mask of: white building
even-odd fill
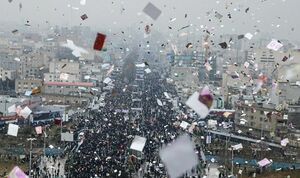
[[[9,80],[14,80],[16,77],[16,70],[7,69],[7,68],[0,67],[0,79],[2,80],[11,79]]]
[[[81,80],[81,75],[70,74],[66,73],[44,73],[44,81],[47,82],[80,82]]]

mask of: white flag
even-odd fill
[[[273,49],[271,50],[278,51],[283,45],[282,44],[278,42],[278,40],[273,39],[267,46],[268,49]]]
[[[14,124],[9,124],[8,129],[8,130],[7,134],[13,136],[15,136],[16,137],[18,133],[19,126]]]
[[[16,105],[15,104],[9,107],[8,108],[8,113],[12,113],[16,112]]]

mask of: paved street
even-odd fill
[[[208,167],[210,168],[206,168],[206,171],[205,169],[207,176],[206,178],[219,178],[219,174],[218,165],[214,164],[210,164]]]
[[[63,159],[59,158],[59,157],[55,159],[52,157],[43,157],[40,165],[41,175],[47,175],[49,177],[63,177],[65,173],[65,166],[66,160],[64,157]]]

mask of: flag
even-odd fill
[[[32,93],[32,91],[26,91],[24,95],[26,96],[30,96]]]
[[[213,98],[210,92],[208,87],[206,87],[208,86],[204,87],[200,93],[199,98],[198,98],[200,102],[204,104],[209,110],[211,107],[213,102]]]
[[[61,79],[59,80],[68,80],[69,76],[69,74],[65,73],[61,73],[59,78]]]
[[[187,129],[187,128],[190,124],[185,121],[182,121],[180,125],[181,128],[186,129]]]
[[[54,119],[54,124],[59,125],[61,124],[62,120],[60,117],[58,117]]]
[[[25,119],[29,118],[27,117],[33,112],[30,110],[31,109],[26,106],[25,108],[20,111],[20,116],[21,116]]]
[[[17,106],[15,112],[18,113],[16,114],[20,116],[22,108],[21,106]]]
[[[30,178],[17,166],[16,165],[10,173],[9,172],[8,178]]]
[[[81,17],[82,20],[84,20],[88,18],[89,17],[85,14],[84,13]]]
[[[86,0],[80,0],[80,4],[83,6],[86,5]]]
[[[9,124],[8,129],[7,135],[9,135],[17,137],[19,126],[14,124]]]
[[[267,46],[267,48],[272,50],[277,51],[283,46],[278,40],[272,39],[272,40]]]
[[[37,135],[42,134],[42,127],[40,126],[36,126],[38,127],[35,127],[36,133],[39,134]]]
[[[186,102],[187,107],[188,106],[196,112],[201,118],[205,118],[208,114],[213,102],[213,98],[207,85],[201,90],[200,94],[199,92],[196,92],[191,96],[189,98]]]
[[[233,150],[239,150],[243,149],[243,147],[241,143],[240,144],[234,145],[231,146]]]
[[[144,10],[142,11],[154,20],[157,20],[160,15],[161,15],[162,11],[153,4],[150,2],[144,7],[146,8],[142,9]]]
[[[268,165],[272,163],[271,161],[266,158],[264,158],[264,159],[256,163],[261,167],[263,167]]]
[[[192,141],[188,135],[183,135],[181,136],[180,136],[173,142],[164,147],[159,151],[159,155],[161,159],[165,166],[168,173],[171,178],[179,177],[196,166],[199,162],[198,157],[194,150],[195,148],[194,142]]]
[[[163,104],[161,100],[159,99],[157,99],[157,103],[159,106],[163,106]]]
[[[33,93],[31,93],[32,95],[36,94],[41,93],[41,91],[39,87],[34,87],[31,92]]]
[[[290,139],[286,138],[282,140],[281,141],[281,146],[285,147],[289,142],[289,140]]]
[[[207,136],[206,139],[206,144],[211,144],[211,136]]]
[[[147,25],[145,27],[145,32],[146,34],[150,34],[150,30],[151,32],[150,28],[150,27],[151,26]]]
[[[251,33],[246,33],[245,36],[248,40],[251,40],[253,36]]]
[[[94,47],[92,47],[96,50],[100,50],[99,51],[103,49],[101,48],[103,48],[106,36],[106,35],[99,33],[98,32],[94,43]]]
[[[11,113],[16,112],[16,105],[15,104],[9,107],[8,108],[8,113]]]
[[[61,133],[61,141],[72,142],[74,141],[74,137],[73,133],[65,132],[67,133]]]

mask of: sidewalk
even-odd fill
[[[209,167],[209,171],[207,167],[205,170],[207,177],[205,178],[219,178],[219,173],[220,173],[218,169],[218,165],[216,164],[210,164]]]

